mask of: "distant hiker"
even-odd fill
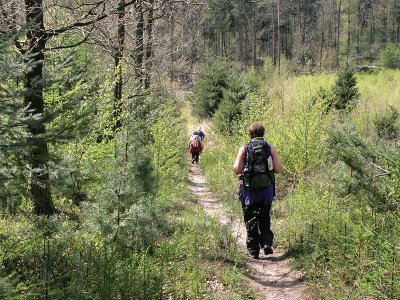
[[[200,154],[202,152],[203,148],[202,143],[197,131],[194,131],[192,136],[190,138],[188,145],[189,153],[191,153],[192,157],[192,163],[198,163]]]
[[[239,197],[242,203],[243,214],[247,232],[247,238],[246,242],[248,253],[252,258],[258,259],[260,249],[263,249],[265,255],[273,254],[272,248],[274,235],[270,227],[270,213],[271,207],[275,194],[275,178],[274,173],[279,173],[283,169],[276,149],[263,138],[265,129],[260,123],[252,123],[248,129],[248,133],[251,140],[245,145],[240,148],[235,162],[233,168],[234,173],[240,177]]]
[[[199,127],[197,131],[197,135],[199,136],[201,141],[203,141],[205,137],[205,135],[203,131],[202,132],[201,127]]]

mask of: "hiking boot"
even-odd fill
[[[268,255],[273,254],[273,250],[271,246],[269,245],[265,245],[263,248],[265,256],[266,255]]]
[[[249,250],[247,253],[247,257],[248,256],[254,259],[259,259],[259,253],[251,253]]]

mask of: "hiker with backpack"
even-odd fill
[[[240,176],[240,185],[238,193],[242,206],[243,213],[247,234],[246,244],[249,255],[255,259],[259,258],[260,249],[263,249],[265,255],[273,254],[273,247],[272,249],[274,235],[270,227],[270,211],[275,195],[275,178],[274,174],[282,172],[282,166],[276,149],[263,138],[265,130],[261,124],[257,123],[252,123],[248,129],[248,133],[251,140],[245,145],[240,148],[235,162],[233,168],[234,173]]]
[[[193,165],[194,163],[198,164],[199,160],[200,153],[202,152],[203,148],[203,146],[200,138],[197,131],[194,131],[192,136],[190,138],[188,145],[188,149],[192,156],[192,161]]]
[[[205,133],[201,130],[201,127],[199,127],[197,131],[197,135],[199,136],[201,142],[202,141],[203,141],[205,137]]]

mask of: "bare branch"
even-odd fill
[[[51,50],[55,50],[64,49],[73,48],[80,45],[84,43],[88,40],[90,35],[95,27],[95,26],[93,23],[92,26],[89,31],[83,38],[83,39],[75,43],[67,45],[51,47],[49,48],[45,48],[45,51]]]
[[[110,15],[116,13],[116,9],[114,9],[108,13],[104,11],[106,10],[105,5],[109,0],[102,0],[98,2],[97,1],[96,5],[85,14],[80,21],[75,22],[67,26],[57,29],[51,30],[47,30],[46,35],[46,40],[54,37],[58,35],[79,27],[83,27],[87,26],[92,25],[106,18]],[[122,7],[126,7],[135,4],[137,0],[132,0],[125,3]],[[101,6],[103,6],[101,12],[96,14],[95,11]],[[97,16],[90,20],[84,20],[94,15]]]

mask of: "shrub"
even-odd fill
[[[263,85],[262,78],[261,74],[253,67],[252,66],[244,75],[244,84],[245,82],[246,89],[249,93],[254,92],[255,92]]]
[[[384,50],[382,51],[381,58],[381,63],[384,67],[392,69],[396,69],[400,68],[400,46],[398,45],[392,44],[388,44]]]
[[[266,56],[264,59],[263,68],[263,74],[265,78],[266,79],[270,79],[273,77],[274,73],[274,65],[271,57],[270,56]]]
[[[0,276],[0,299],[4,299],[7,297],[5,296],[10,296],[12,293],[12,286],[10,282],[9,282],[7,278],[1,278]]]
[[[399,130],[397,126],[397,122],[399,118],[399,112],[392,106],[390,106],[390,113],[385,115],[380,115],[375,118],[374,123],[377,133],[380,138],[389,139],[394,139],[398,137],[399,135]]]
[[[359,98],[359,94],[358,89],[356,86],[356,80],[354,76],[354,72],[351,69],[347,68],[340,72],[338,78],[332,91],[334,96],[334,101],[333,106],[338,110],[351,109],[355,106],[355,101]]]
[[[212,116],[218,107],[223,97],[223,92],[227,85],[229,70],[229,66],[226,60],[216,59],[208,59],[200,73],[193,88],[193,93],[191,97],[193,104],[195,114],[201,117],[205,117]]]
[[[331,91],[328,90],[321,87],[320,88],[317,93],[317,95],[313,97],[312,101],[313,105],[322,105],[324,108],[325,113],[328,113],[332,108],[335,102],[335,98]]]
[[[224,134],[231,135],[234,129],[233,126],[236,121],[240,119],[241,115],[241,104],[245,99],[247,94],[245,86],[238,74],[232,76],[228,83],[228,87],[224,89],[222,101],[218,109],[215,114],[214,122],[215,126],[220,132]]]

